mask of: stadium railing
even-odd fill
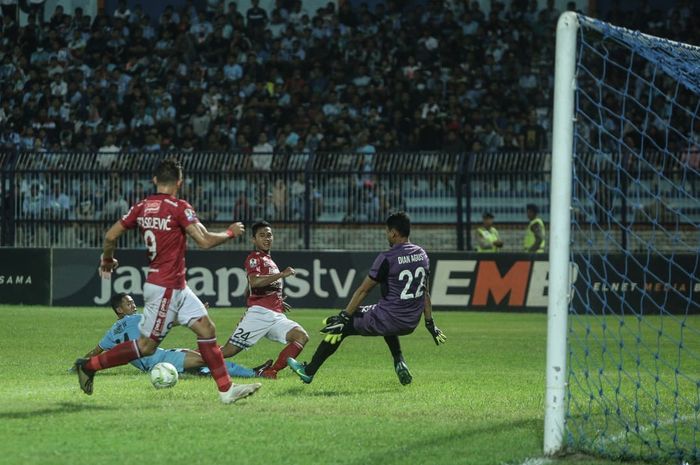
[[[538,206],[544,221],[548,222],[550,159],[549,152],[479,153],[416,152],[363,154],[359,153],[294,153],[258,154],[194,152],[129,153],[33,153],[3,152],[0,157],[3,216],[0,222],[2,246],[29,247],[100,247],[105,230],[134,203],[152,191],[152,170],[161,159],[173,157],[182,161],[187,178],[180,195],[194,206],[204,224],[212,228],[221,228],[232,221],[243,221],[248,224],[261,218],[274,223],[278,249],[327,249],[374,250],[388,212],[401,209],[411,214],[414,225],[412,238],[432,250],[471,250],[472,230],[486,211],[492,212],[505,243],[504,250],[519,251],[526,222],[525,204],[532,203]],[[643,231],[645,217],[638,211],[654,207],[654,196],[622,196],[600,190],[606,206]],[[126,235],[120,247],[141,247],[139,235]],[[698,205],[681,206],[687,214],[700,216]],[[640,172],[640,182],[654,183],[653,173]],[[234,249],[249,248],[249,241],[240,241],[227,246]],[[609,163],[599,157],[591,156],[590,163]],[[589,243],[580,246],[596,247]]]

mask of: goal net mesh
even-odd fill
[[[700,203],[698,199],[700,155],[700,48],[638,33],[579,15],[576,67],[571,253],[574,283],[569,315],[566,438],[570,449],[607,457],[653,460],[673,459],[694,462],[699,461],[698,439],[700,432],[700,331],[699,280]]]

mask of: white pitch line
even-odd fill
[[[677,422],[682,422],[696,418],[691,415],[680,416],[677,420],[671,419],[665,420],[660,422],[655,426],[652,424],[645,425],[640,427],[638,432],[631,430],[628,432],[624,430],[609,437],[599,439],[599,440],[593,442],[600,442],[604,444],[617,442],[623,439],[628,435],[639,436],[655,428],[670,426]]]
[[[598,440],[597,442],[610,443],[617,442],[625,438],[626,434],[640,435],[654,429],[654,425],[649,424],[639,428],[639,434],[633,431],[627,432],[623,431],[607,438]],[[527,458],[518,465],[550,465],[556,463],[555,461],[549,458],[541,457],[533,457]],[[677,420],[670,419],[660,422],[656,427],[664,427],[672,425],[677,421],[680,422],[690,420],[696,417],[692,415],[680,416]]]
[[[537,457],[533,458],[528,458],[519,465],[548,465],[554,463],[552,459],[541,457]]]

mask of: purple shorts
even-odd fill
[[[416,327],[420,318],[418,314],[418,320],[414,322],[412,317],[409,322],[400,316],[391,314],[376,304],[361,307],[354,313],[352,321],[353,327],[359,335],[368,336],[381,336],[404,335],[412,333]]]

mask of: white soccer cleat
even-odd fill
[[[228,391],[219,393],[221,401],[225,404],[233,403],[237,401],[246,397],[250,396],[256,392],[262,385],[261,383],[253,383],[251,384],[233,384]]]

